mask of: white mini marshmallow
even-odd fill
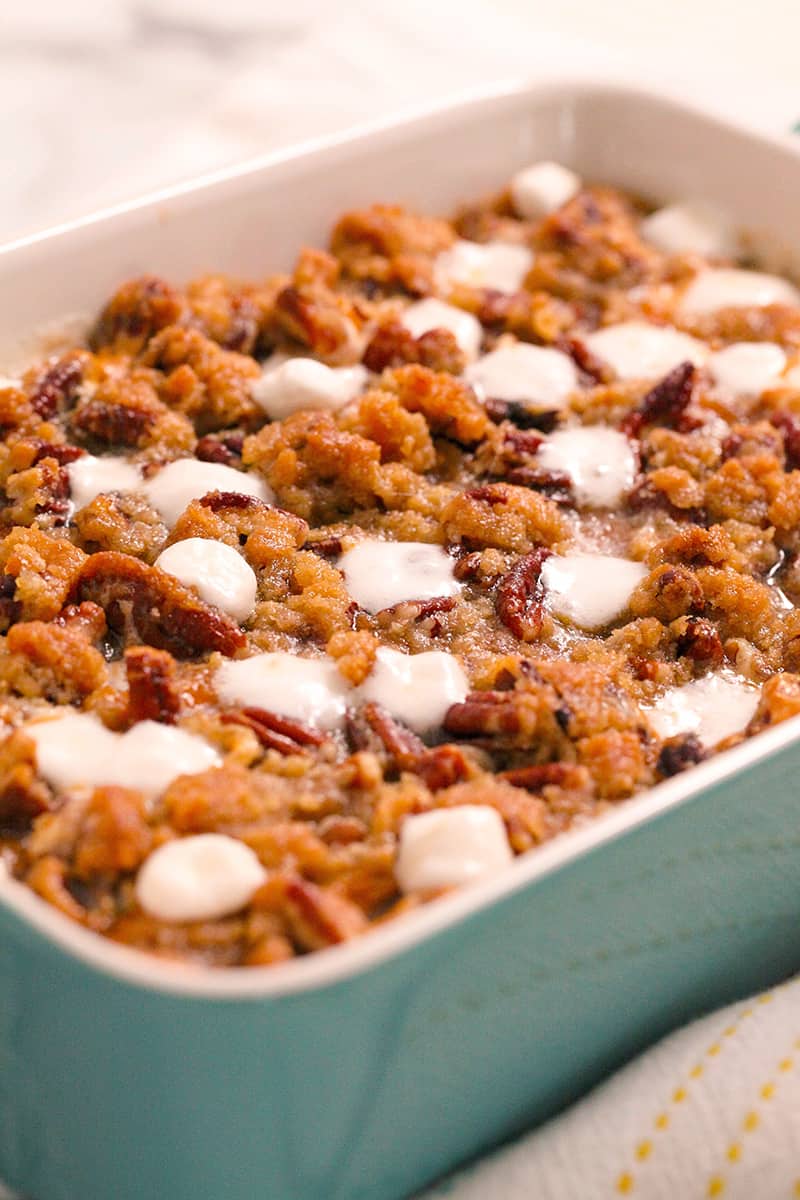
[[[702,316],[726,307],[761,307],[775,304],[795,306],[800,305],[800,294],[790,282],[779,276],[749,270],[732,268],[705,269],[696,275],[684,292],[680,302],[680,310],[686,316]]]
[[[496,241],[482,243],[460,240],[437,256],[435,263],[435,277],[438,288],[445,291],[458,284],[479,288],[486,288],[504,292],[514,292],[520,288],[533,263],[533,252],[528,248],[519,244]]]
[[[262,376],[251,385],[251,395],[272,420],[281,420],[298,411],[305,410],[337,411],[351,401],[362,391],[368,376],[366,368],[361,365],[332,368],[312,358],[304,357],[285,358],[277,355],[278,362],[266,361]]]
[[[171,527],[192,500],[199,499],[211,492],[218,491],[249,495],[269,503],[274,498],[270,490],[258,476],[234,469],[226,465],[190,459],[179,459],[165,466],[155,475],[142,484],[141,488],[150,502],[158,511],[167,525]]]
[[[341,556],[338,565],[344,576],[348,592],[360,607],[370,613],[376,613],[404,601],[456,595],[460,592],[460,585],[453,574],[454,561],[440,546],[414,542],[393,542],[366,538]]]
[[[241,623],[252,613],[256,601],[257,581],[255,573],[239,552],[225,543],[211,539],[192,537],[175,543],[164,550],[155,561],[155,565],[196,590],[205,602],[218,608]]]
[[[582,180],[575,172],[556,162],[550,161],[540,161],[525,168],[514,175],[510,184],[510,189],[513,205],[518,215],[526,219],[535,220],[545,216],[561,207],[579,192]]]
[[[80,510],[93,501],[98,495],[112,493],[129,493],[142,487],[142,477],[139,468],[122,457],[112,455],[99,457],[86,454],[67,465],[66,469],[70,485],[71,499],[75,510]]]
[[[735,395],[758,396],[766,390],[778,385],[787,360],[784,350],[774,343],[745,342],[733,344],[712,354],[707,364],[716,384],[723,389]]]
[[[640,229],[643,238],[656,248],[667,254],[694,253],[708,257],[732,257],[736,252],[736,239],[730,223],[722,213],[710,206],[700,203],[676,203],[657,210],[642,221]]]
[[[637,463],[630,440],[619,431],[603,426],[588,426],[560,430],[553,433],[539,447],[536,460],[547,470],[566,473],[570,476],[577,503],[593,507],[615,507],[633,485],[636,477]]]
[[[400,321],[416,339],[433,329],[446,329],[453,334],[459,346],[468,359],[474,359],[479,351],[483,336],[483,328],[479,320],[472,314],[433,297],[429,297],[411,304],[401,313]]]
[[[463,701],[469,690],[469,681],[457,658],[447,652],[433,651],[415,654],[406,654],[382,646],[377,652],[375,664],[368,677],[358,690],[361,700],[376,702],[418,733],[425,733],[440,726],[451,705]]]
[[[286,652],[260,653],[246,659],[223,662],[214,674],[214,685],[220,700],[228,704],[258,707],[326,730],[339,727],[344,719],[350,689],[331,658],[302,658]]]
[[[252,849],[242,842],[226,835],[207,833],[167,842],[152,853],[140,869],[135,888],[137,900],[146,913],[160,920],[170,922],[193,922],[220,919],[238,911],[247,905],[267,877],[267,873]]]
[[[541,574],[547,607],[558,616],[584,630],[592,631],[605,627],[623,615],[628,607],[632,593],[649,571],[643,564],[615,556],[577,552],[561,556],[553,555],[545,560]]]
[[[553,411],[563,409],[570,395],[578,388],[578,377],[575,365],[571,358],[559,350],[519,342],[498,347],[467,367],[464,378],[486,397],[522,403],[532,411]]]
[[[22,387],[22,382],[20,379],[0,374],[0,390],[11,389],[17,389]]]
[[[703,343],[671,327],[655,325],[642,321],[628,321],[603,328],[586,336],[584,340],[590,351],[609,365],[620,379],[656,379],[661,377],[686,360],[701,366],[709,354]]]
[[[743,730],[755,714],[760,696],[760,688],[731,671],[724,669],[716,673],[710,673],[683,686],[669,689],[646,711],[651,725],[660,737],[666,739],[681,734],[694,733],[706,747],[713,747],[726,738]]]
[[[485,875],[497,873],[512,861],[513,855],[502,819],[496,809],[480,805],[465,805],[456,807],[439,809],[405,818],[401,829],[395,874],[402,891],[406,893],[443,887],[461,885]]]
[[[148,720],[139,722],[123,735],[110,731],[93,715],[66,709],[61,716],[26,723],[24,732],[35,741],[38,772],[59,792],[80,785],[90,786],[117,785],[139,790],[150,799],[158,795],[179,775],[199,773],[220,763],[220,757],[216,750],[202,738],[181,729]]]

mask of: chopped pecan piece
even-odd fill
[[[779,411],[771,415],[769,419],[772,425],[782,433],[784,442],[784,451],[787,471],[797,470],[800,466],[800,420],[793,414],[787,411]]]
[[[229,433],[207,434],[199,440],[195,448],[195,456],[200,460],[238,467],[241,463],[241,457],[245,434],[239,431]]]
[[[386,369],[416,363],[437,371],[445,371],[458,376],[466,364],[466,358],[451,330],[439,328],[430,330],[417,338],[397,320],[379,326],[365,350],[363,362],[373,372],[380,373]]]
[[[718,630],[711,621],[700,617],[689,617],[686,621],[683,631],[678,638],[676,644],[676,653],[678,657],[687,657],[699,664],[711,667],[719,666],[724,658],[724,651]]]
[[[550,551],[543,547],[539,547],[519,560],[503,578],[498,587],[495,604],[498,617],[516,637],[525,642],[535,641],[541,632],[544,614],[541,572],[543,564],[550,555]]]
[[[286,756],[305,753],[308,746],[321,746],[326,740],[325,735],[303,723],[258,707],[246,707],[221,714],[222,722],[228,724],[242,724],[253,730],[259,741],[265,748],[275,750]]]
[[[498,424],[509,422],[521,430],[537,430],[544,434],[553,430],[558,418],[558,413],[554,411],[534,411],[518,401],[510,401],[489,397],[484,401],[484,407],[487,415],[493,423]]]
[[[440,790],[468,777],[470,773],[469,765],[461,747],[447,744],[430,749],[409,729],[397,721],[380,705],[371,702],[366,704],[356,713],[348,713],[347,730],[350,743],[357,749],[369,748],[373,736],[386,754],[394,770],[415,772],[432,791]]]
[[[176,663],[170,652],[147,646],[129,648],[125,653],[125,664],[128,686],[128,719],[132,724],[145,719],[173,725],[180,711],[181,701],[176,679]]]
[[[657,770],[664,777],[671,777],[707,759],[708,754],[695,734],[690,733],[670,739],[664,743],[658,757]]]
[[[84,366],[84,356],[79,353],[74,353],[58,360],[43,373],[34,385],[31,395],[31,404],[36,413],[47,421],[61,409],[68,407],[75,398],[79,387],[83,380]]]
[[[514,692],[478,691],[470,694],[464,701],[452,705],[445,716],[443,727],[448,733],[461,737],[491,736],[495,734],[517,733],[520,726],[520,719],[514,699]]]
[[[323,558],[337,558],[342,554],[343,546],[340,537],[330,536],[312,540],[310,540],[305,543],[304,549],[308,550],[318,555]]]
[[[185,313],[185,301],[167,282],[155,276],[148,275],[125,283],[115,294],[103,310],[89,338],[90,347],[95,350],[111,346],[119,353],[136,354],[145,346],[150,337],[163,328],[179,321]]]
[[[15,730],[0,743],[0,829],[16,833],[27,828],[33,819],[50,808],[53,798],[49,788],[36,774],[36,747],[34,741],[22,730]]]
[[[555,343],[557,349],[570,356],[577,367],[591,381],[598,383],[608,382],[610,378],[610,373],[606,365],[593,353],[582,339],[572,336],[562,336]]]
[[[245,645],[246,639],[242,630],[227,617],[204,603],[187,587],[167,573],[124,554],[113,552],[102,552],[92,556],[83,566],[76,582],[75,591],[78,598],[93,600],[103,608],[110,627],[181,658],[214,651],[230,656]]]
[[[367,926],[367,918],[358,906],[330,889],[324,889],[298,877],[291,877],[285,884],[286,912],[293,936],[303,949],[312,950],[343,942],[363,932]]]
[[[582,769],[573,763],[559,762],[531,765],[510,769],[499,773],[499,777],[516,786],[532,792],[537,792],[548,786],[570,786],[576,777],[581,777]]]
[[[638,409],[628,415],[621,424],[622,431],[633,437],[638,436],[643,426],[660,420],[669,425],[680,426],[682,417],[692,398],[697,375],[697,370],[693,363],[687,361],[678,365],[665,376],[645,395]]]

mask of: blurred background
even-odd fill
[[[161,186],[279,146],[504,78],[551,78],[585,74],[647,82],[740,116],[762,128],[787,129],[800,114],[796,64],[800,6],[790,0],[667,0],[463,0],[342,0],[337,4],[316,0],[63,0],[0,1],[0,136],[3,152],[0,191],[0,242]]]

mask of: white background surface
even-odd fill
[[[0,241],[262,151],[497,79],[575,74],[589,70],[651,82],[751,117],[755,123],[780,128],[800,110],[796,63],[800,26],[800,4],[789,0],[575,0],[355,0],[28,0],[0,0],[0,140],[3,166],[0,193]]]

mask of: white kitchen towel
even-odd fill
[[[560,1116],[426,1194],[420,1200],[592,1200],[704,1200],[712,1196],[730,1200],[798,1200],[800,1196],[800,976],[788,984],[702,1018],[661,1041]]]

